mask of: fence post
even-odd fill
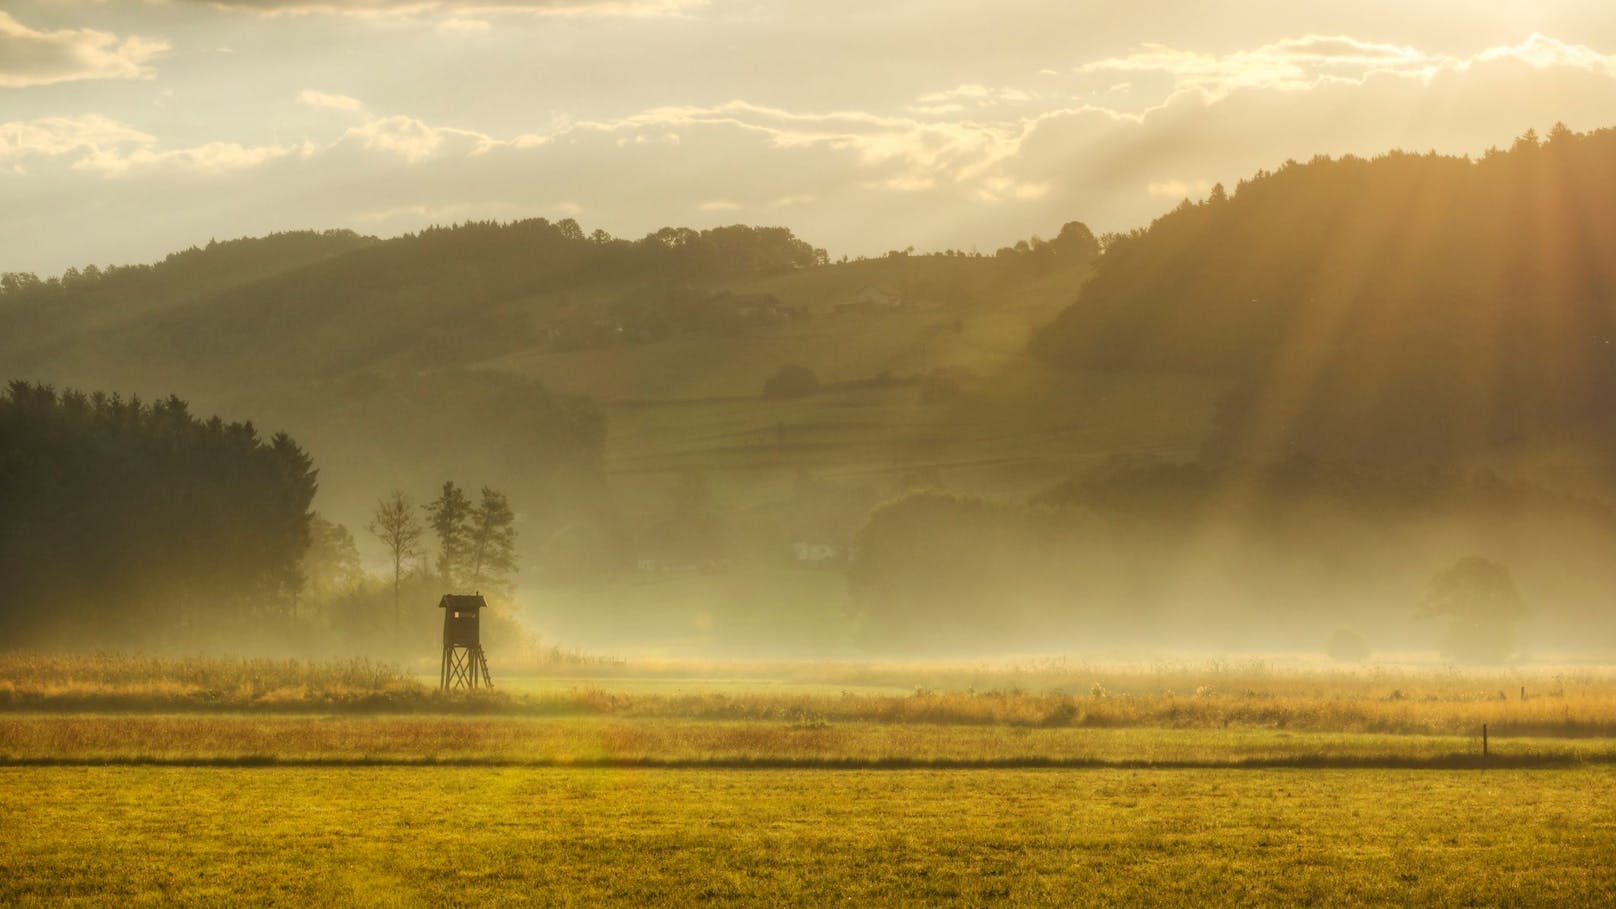
[[[1488,737],[1488,731],[1487,724],[1484,722],[1482,729],[1483,757],[1487,758],[1489,754]]]

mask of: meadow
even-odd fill
[[[609,770],[490,768],[253,769],[104,767],[1,769],[0,903],[11,905],[677,905],[1432,905],[1609,905],[1616,897],[1616,810],[1600,796],[1616,779],[1608,767],[1523,771],[1299,770]]]
[[[1616,738],[1616,673],[1584,666],[1474,670],[1380,666],[1353,668],[1288,667],[1260,660],[1115,664],[1041,660],[1020,664],[576,660],[517,667],[493,689],[442,697],[425,678],[388,664],[359,659],[334,661],[11,654],[0,656],[0,717],[59,712],[468,715],[537,718],[772,722],[811,726],[847,724],[1103,729],[1267,729],[1297,732],[1362,733],[1478,737],[1484,723],[1495,737]]]
[[[1466,671],[1392,666],[1331,668],[1225,661],[1105,665],[1041,659],[1023,664],[574,662],[532,667],[490,692],[445,698],[407,672],[381,663],[11,654],[0,660],[0,905],[601,905],[1256,905],[1600,905],[1616,900],[1616,809],[1602,796],[1616,781],[1616,675],[1582,667]]]

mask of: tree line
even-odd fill
[[[540,218],[505,223],[490,221],[431,227],[387,241],[346,230],[291,231],[210,243],[173,253],[153,264],[69,267],[59,275],[42,277],[32,272],[0,272],[0,305],[65,300],[76,294],[138,293],[167,295],[181,288],[190,294],[322,260],[359,249],[391,246],[395,251],[377,253],[379,258],[442,258],[452,252],[480,252],[479,258],[524,258],[505,255],[487,256],[489,250],[529,252],[526,264],[529,275],[557,268],[612,272],[652,272],[665,277],[702,277],[731,273],[760,273],[825,264],[827,253],[795,237],[788,228],[730,225],[701,230],[665,227],[634,240],[616,238],[601,229],[588,233],[571,217],[555,222]]]
[[[298,564],[308,546],[317,475],[311,458],[284,432],[263,438],[251,423],[196,418],[177,396],[151,402],[16,381],[0,397],[0,586],[9,592],[0,602],[0,628],[9,643],[157,643],[166,636],[287,625],[293,618],[301,585]]]
[[[517,513],[505,493],[484,485],[475,499],[450,480],[424,506],[397,490],[379,502],[368,528],[387,546],[392,562],[388,583],[365,572],[352,532],[313,510],[318,475],[311,457],[284,432],[263,438],[251,423],[197,418],[177,396],[151,402],[16,381],[0,395],[0,577],[0,634],[6,646],[168,646],[303,642],[319,649],[377,649],[387,641],[429,636],[433,624],[422,617],[443,592],[476,590],[507,598],[517,566]],[[413,615],[409,632],[401,628],[404,600]],[[435,558],[428,558],[427,534],[437,541]]]

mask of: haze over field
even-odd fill
[[[411,655],[442,589],[489,586],[516,641],[669,656],[825,657],[1254,650],[1489,661],[1583,657],[1616,646],[1606,607],[1616,580],[1616,441],[1603,411],[1616,387],[1616,278],[1607,251],[1616,231],[1616,138],[1602,118],[1616,100],[1616,28],[1595,4],[1503,4],[1478,17],[1459,4],[1331,9],[1263,3],[1213,17],[1147,4],[1122,12],[1043,2],[862,7],[735,2],[20,4],[0,15],[0,376],[21,382],[8,393],[6,579],[61,609],[11,616],[21,638],[198,642],[252,626],[254,645]],[[376,528],[383,502],[438,525],[401,549]],[[483,559],[489,534],[508,541],[496,571]]]
[[[1616,418],[1616,22],[1608,0],[1109,2],[1039,0],[6,0],[0,21],[0,905],[1183,906],[1616,906]]]

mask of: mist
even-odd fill
[[[986,254],[949,249],[838,261],[784,227],[666,228],[632,240],[565,220],[470,223],[387,239],[329,230],[211,243],[148,265],[6,275],[0,306],[15,381],[6,397],[7,578],[32,606],[7,614],[13,640],[35,646],[294,655],[361,655],[427,666],[435,657],[436,601],[445,592],[487,593],[490,653],[516,667],[569,658],[893,660],[1263,654],[1347,660],[1522,664],[1603,658],[1616,641],[1608,611],[1616,537],[1604,402],[1616,385],[1609,300],[1616,278],[1592,245],[1609,231],[1585,200],[1609,196],[1609,134],[1555,130],[1479,160],[1400,155],[1293,163],[1172,209],[1145,229],[1098,236],[1077,220]],[[390,540],[380,524],[388,502],[413,531]]]

